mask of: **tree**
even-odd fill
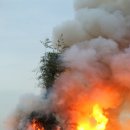
[[[53,47],[52,44],[52,42],[48,39],[47,39],[43,42],[42,40],[41,42],[44,46],[46,48],[50,51],[46,52],[45,52],[44,56],[41,57],[41,59],[40,64],[41,62],[40,71],[40,76],[37,78],[41,80],[42,87],[46,87],[44,88],[48,89],[52,87],[55,80],[60,74],[62,71],[63,73],[64,67],[61,65],[62,61],[60,59],[62,52],[63,54],[64,48],[61,44],[63,41],[63,39],[61,43],[61,39],[59,40],[58,41],[57,47]]]

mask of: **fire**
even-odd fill
[[[43,126],[40,124],[42,123],[40,123],[35,119],[33,119],[31,123],[28,127],[28,130],[45,130]]]
[[[106,126],[108,122],[108,118],[104,115],[102,108],[98,105],[97,104],[93,106],[92,110],[92,114],[90,114],[90,115],[88,118],[87,117],[85,121],[80,121],[78,125],[77,130],[106,130]]]

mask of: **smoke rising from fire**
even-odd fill
[[[61,111],[60,115],[64,118],[72,118],[71,122],[76,122],[76,115],[81,116],[81,113],[89,109],[88,107],[96,103],[100,104],[100,106],[108,112],[109,121],[108,125],[106,129],[111,130],[117,129],[122,130],[130,129],[129,122],[130,120],[129,115],[126,119],[126,123],[122,123],[122,113],[125,113],[125,108],[129,109],[130,107],[129,103],[130,71],[130,60],[129,62],[130,54],[129,42],[130,22],[130,10],[128,5],[130,5],[130,0],[118,0],[114,1],[100,0],[75,0],[74,4],[75,12],[75,19],[64,23],[61,25],[55,28],[53,32],[54,36],[54,45],[63,33],[64,47],[70,47],[65,52],[62,58],[63,58],[64,65],[68,68],[60,77],[55,84],[55,92],[57,96],[55,96],[58,103],[56,106],[56,110]],[[86,102],[87,106],[83,103]],[[62,94],[59,93],[62,92]]]
[[[129,0],[117,0],[113,2],[112,0],[106,1],[108,0],[91,0],[93,1],[87,0],[75,0],[75,12],[76,10],[75,16],[75,20],[72,20],[64,23],[60,26],[55,28],[54,31],[54,40],[56,43],[62,32],[64,35],[64,39],[66,46],[77,43],[87,40],[89,40],[96,37],[101,36],[103,37],[112,39],[117,40],[123,39],[124,37],[128,35],[130,26],[130,18],[129,14],[130,10],[129,8],[130,2]]]
[[[18,123],[14,123],[13,128],[16,129],[20,121],[24,117],[23,114],[28,114],[32,111],[55,112],[58,118],[58,119],[65,130],[77,130],[77,128],[72,128],[73,126],[78,125],[79,121],[85,120],[89,117],[93,107],[96,104],[98,104],[104,112],[105,115],[108,119],[108,124],[104,130],[129,130],[130,128],[129,121],[130,123],[130,117],[125,114],[130,115],[130,103],[129,105],[130,99],[130,57],[130,35],[129,37],[130,29],[130,0],[115,0],[114,2],[111,0],[74,0],[75,15],[75,19],[65,22],[59,26],[54,28],[53,35],[53,43],[55,44],[61,36],[62,33],[64,42],[62,44],[67,48],[62,56],[62,62],[66,69],[55,82],[52,90],[47,99],[44,101],[41,99],[35,100],[31,105],[27,103],[25,107],[19,108],[14,119]],[[87,120],[94,120],[90,118]],[[95,125],[97,123],[92,123]],[[19,117],[19,120],[16,118]]]

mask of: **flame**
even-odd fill
[[[108,122],[108,118],[103,114],[103,111],[101,107],[97,104],[95,105],[94,105],[92,110],[92,114],[89,115],[91,116],[85,119],[87,120],[83,121],[80,121],[78,124],[77,130],[106,130],[106,126]]]
[[[40,124],[42,123],[40,123],[35,119],[33,119],[31,123],[28,127],[28,130],[45,130],[43,126]]]

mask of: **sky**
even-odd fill
[[[3,126],[8,115],[14,110],[17,105],[20,98],[25,94],[30,93],[39,94],[40,90],[38,87],[37,73],[39,65],[40,57],[44,54],[45,50],[43,46],[40,42],[40,40],[44,40],[46,38],[51,38],[52,31],[54,27],[60,24],[64,21],[72,19],[74,14],[73,9],[73,0],[67,0],[69,1],[61,0],[0,0],[0,130],[3,130]]]

